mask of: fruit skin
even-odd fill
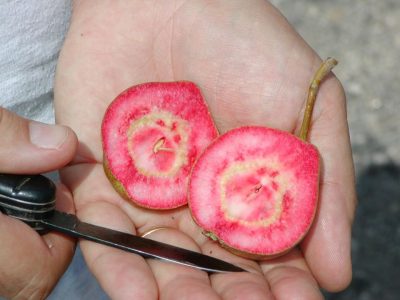
[[[190,82],[154,82],[141,84],[129,88],[116,97],[107,109],[102,122],[103,164],[106,175],[117,192],[123,197],[142,207],[154,209],[172,209],[186,204],[188,179],[193,163],[209,143],[217,137],[218,133],[205,102],[197,86]],[[137,155],[136,150],[148,150],[144,156]],[[148,149],[141,145],[141,140],[153,146]],[[143,157],[150,157],[151,162],[145,161]],[[147,170],[148,164],[152,167]]]
[[[207,236],[220,242],[223,247],[238,255],[254,259],[267,259],[279,256],[287,252],[302,240],[312,224],[318,204],[319,155],[317,149],[312,145],[287,132],[264,127],[248,126],[231,130],[214,141],[201,155],[193,168],[189,188],[189,208],[196,223],[202,228]],[[246,161],[261,161],[265,163],[268,170],[268,161],[280,167],[281,175],[276,176],[282,186],[286,185],[287,189],[282,196],[281,207],[283,212],[270,224],[260,225],[259,221],[268,220],[269,215],[262,216],[263,210],[255,210],[253,214],[261,218],[256,222],[239,218],[247,215],[239,211],[240,217],[230,215],[228,198],[229,186],[221,184],[221,178],[235,178],[227,170],[239,170],[232,166],[232,162],[238,161],[242,164]],[[240,194],[242,188],[247,188],[245,179],[242,185],[237,188]],[[225,208],[220,199],[220,194],[225,196]],[[254,180],[249,175],[246,180]],[[255,171],[259,168],[256,162]],[[239,172],[239,179],[243,174]],[[292,195],[301,196],[296,198]],[[251,163],[249,169],[253,168]]]

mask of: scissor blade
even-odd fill
[[[67,234],[76,237],[92,241],[134,253],[146,258],[155,258],[200,269],[210,273],[221,272],[246,272],[243,269],[219,259],[192,251],[181,248],[149,239],[110,229],[82,222],[74,215],[56,211],[51,217],[42,220],[42,223],[47,227]]]

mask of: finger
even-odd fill
[[[265,273],[265,276],[269,283],[270,284],[271,290],[276,299],[283,299],[281,300],[289,299],[320,300],[324,299],[324,298],[315,280],[310,273],[304,271],[300,269],[294,267],[284,266],[281,267],[272,269],[271,271]]]
[[[72,258],[75,243],[72,239],[57,233],[49,233],[41,237],[32,229],[27,225],[16,219],[7,216],[0,213],[0,235],[2,240],[0,250],[0,260],[1,264],[0,281],[0,295],[10,298],[33,299],[44,299],[55,285],[57,281],[65,271]],[[57,208],[66,212],[74,212],[73,208],[72,197],[65,187],[60,187],[57,191]]]
[[[321,167],[319,206],[314,224],[305,240],[301,245],[308,264],[314,275],[322,287],[330,291],[338,291],[343,289],[350,283],[352,275],[351,262],[351,228],[356,202],[353,166],[346,117],[345,97],[338,81],[332,77],[324,83],[321,88],[318,101],[322,102],[320,113],[316,115],[310,133],[310,141],[317,146],[321,154],[322,169]]]
[[[106,293],[113,299],[157,299],[158,293],[157,286],[151,271],[145,260],[140,256],[110,247],[82,240],[80,243],[83,254],[89,268],[96,278]],[[131,221],[117,206],[98,199],[98,203],[90,202],[83,205],[77,206],[78,214],[79,218],[84,221],[106,227],[133,234],[135,233],[135,228]]]
[[[2,140],[0,150],[0,171],[6,173],[38,173],[51,171],[60,168],[69,162],[74,154],[77,146],[77,142],[76,137],[72,130],[64,126],[58,125],[50,125],[25,119],[5,109],[0,107],[0,133]]]
[[[148,262],[156,279],[160,293],[160,299],[211,299],[220,299],[220,298],[211,287],[207,273],[196,269],[171,263],[150,259]],[[197,252],[201,252],[196,243],[190,237],[176,229],[170,228],[165,228],[149,233],[146,237],[162,242],[170,244]]]
[[[64,251],[72,250],[72,254],[75,250],[75,239],[71,238],[68,236],[54,231],[50,231],[49,233],[42,235],[42,240],[43,239],[52,255],[57,256],[57,255],[61,256],[63,255],[58,252],[63,251],[63,247],[68,248]],[[69,190],[62,184],[57,184],[56,195],[56,210],[68,213],[75,213],[75,208],[72,196]]]
[[[275,299],[272,294],[265,278],[261,274],[249,273],[228,273],[226,274],[216,274],[211,276],[212,285],[213,287],[223,299],[231,300],[232,299]]]
[[[229,273],[215,273],[210,276],[212,286],[223,299],[231,300],[232,299],[274,299],[269,287],[268,283],[264,277],[260,268],[257,262],[235,255],[224,249],[214,241],[208,241],[201,246],[203,253],[208,254],[236,265],[248,271],[249,272]]]
[[[202,234],[202,230],[197,226],[191,217],[190,213],[187,210],[186,213],[181,213],[179,217],[178,227],[180,231],[191,237],[197,245],[200,245],[202,253],[219,258],[249,271],[249,273],[238,273],[214,274],[210,276],[212,288],[224,299],[270,299],[272,297],[267,283],[257,262],[233,254],[225,249],[221,248],[220,244],[209,239]]]
[[[263,272],[270,285],[271,290],[276,299],[323,299],[323,297],[316,281],[313,277],[307,265],[301,252],[298,248],[295,248],[283,256],[270,260],[261,261],[260,265]]]

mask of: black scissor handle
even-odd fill
[[[21,220],[29,225],[37,231],[42,232],[45,228],[42,226],[40,221],[48,217],[54,212],[55,206],[55,196],[56,188],[54,183],[49,179],[42,175],[26,175],[4,174],[0,174],[0,210],[5,214]]]

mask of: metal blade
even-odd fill
[[[80,221],[75,215],[63,213],[55,210],[52,216],[41,221],[47,227],[67,234],[76,237],[92,241],[134,253],[146,258],[155,258],[200,269],[210,273],[221,272],[246,272],[243,269],[219,259],[192,251],[181,248],[149,239],[90,224]]]

